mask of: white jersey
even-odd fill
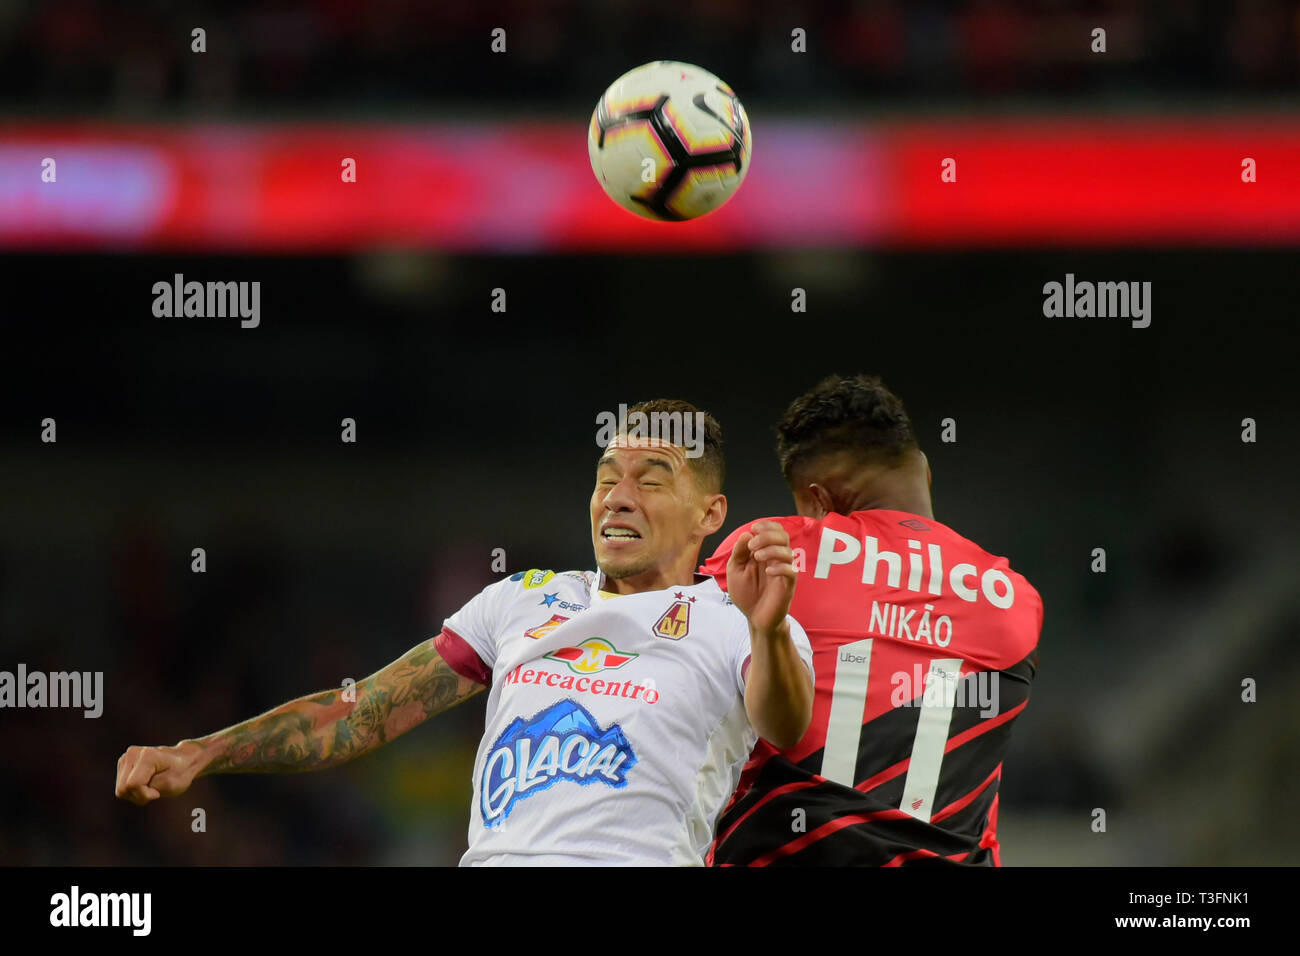
[[[747,619],[712,578],[698,574],[694,585],[602,598],[600,572],[532,570],[491,584],[446,621],[437,648],[453,669],[490,685],[485,730],[475,761],[469,845],[460,865],[703,865],[718,814],[737,785],[741,768],[756,742],[742,699],[751,648]],[[790,618],[790,630],[798,652],[811,671],[812,652],[805,630]]]

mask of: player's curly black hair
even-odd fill
[[[700,482],[700,486],[710,493],[721,493],[725,476],[725,466],[722,428],[718,421],[710,414],[683,400],[667,399],[658,399],[639,403],[628,409],[629,416],[632,412],[657,413],[681,413],[683,418],[700,414],[703,425],[702,455],[687,460]]]
[[[789,483],[797,468],[828,452],[850,449],[860,452],[866,461],[894,462],[906,451],[918,447],[914,430],[901,400],[889,390],[878,376],[861,374],[851,377],[830,374],[809,391],[793,400],[776,426],[778,456],[783,474]]]

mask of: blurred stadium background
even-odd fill
[[[1300,6],[1275,2],[698,2],[673,10],[630,2],[371,4],[300,0],[193,5],[52,0],[0,5],[0,668],[105,671],[105,714],[25,710],[0,713],[0,862],[8,864],[450,864],[463,852],[481,697],[354,764],[318,775],[206,778],[184,797],[142,810],[112,798],[115,759],[126,746],[207,734],[302,694],[365,676],[424,638],[491,579],[491,550],[505,548],[510,570],[591,565],[587,517],[596,412],[650,397],[682,396],[714,412],[728,434],[730,522],[788,510],[768,427],[790,398],[828,372],[878,371],[908,404],[934,468],[936,517],[1011,561],[1045,597],[1040,673],[1005,767],[1000,832],[1007,864],[1293,864],[1300,861],[1300,711],[1290,690],[1300,681],[1295,353],[1300,241]],[[699,63],[734,86],[755,124],[754,172],[726,210],[686,226],[643,224],[612,205],[592,179],[584,144],[589,113],[603,88],[627,68],[660,56]],[[1041,285],[1064,278],[1153,282],[1153,324],[1043,318]],[[262,323],[153,317],[151,286],[173,277],[262,283]],[[958,158],[958,185],[939,185],[939,159]],[[791,288],[808,290],[808,315],[790,314]],[[1260,703],[1240,703],[1242,678],[1259,680]],[[357,419],[358,444],[339,443],[342,417]],[[44,156],[58,158],[58,184],[39,182]],[[1092,27],[1108,29],[1107,53],[1088,52]],[[489,53],[489,30],[507,29],[507,54]],[[789,53],[792,28],[808,30],[808,54]],[[357,158],[358,183],[340,183],[340,159]],[[39,422],[57,419],[58,444],[39,443]],[[207,548],[207,574],[189,572],[191,548]],[[1244,156],[1259,161],[1259,182],[1240,183]],[[190,53],[192,28],[207,30],[207,53]],[[207,810],[207,834],[190,832],[193,807]],[[1259,442],[1239,440],[1245,417],[1258,420]],[[1095,547],[1107,549],[1107,573],[1089,571]],[[488,310],[496,287],[509,295],[505,315]],[[1089,829],[1095,807],[1108,810],[1107,833]],[[956,444],[937,440],[947,417],[957,420]]]

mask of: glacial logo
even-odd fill
[[[547,789],[560,780],[569,780],[585,786],[597,781],[617,789],[626,786],[627,774],[637,761],[634,751],[617,723],[603,731],[589,712],[575,701],[565,698],[528,719],[515,718],[497,738],[487,756],[480,788],[481,812],[485,827],[495,826],[505,820],[519,800]]]

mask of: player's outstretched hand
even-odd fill
[[[142,806],[161,797],[179,796],[188,789],[200,770],[198,758],[203,749],[193,742],[184,742],[176,746],[149,747],[130,746],[117,761],[116,796]]]
[[[780,523],[772,521],[759,521],[738,538],[728,561],[727,572],[728,591],[734,603],[745,613],[754,629],[763,632],[772,631],[784,621],[793,598],[797,574],[793,566],[793,554],[788,533]]]

